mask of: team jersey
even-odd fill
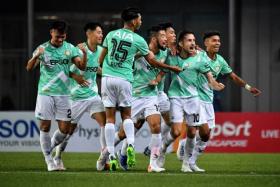
[[[134,60],[134,57],[137,52],[144,56],[148,54],[149,50],[148,46],[146,42],[142,37],[135,33],[130,30],[122,28],[114,31],[109,32],[105,39],[103,43],[103,47],[107,48],[108,52],[108,56],[107,60],[103,62],[102,76],[118,77],[124,79],[128,81],[133,82],[133,72],[132,68]]]
[[[213,76],[215,79],[217,78],[219,74],[228,74],[232,72],[232,70],[223,57],[218,54],[216,54],[216,57],[213,61],[212,59],[208,57],[207,53],[204,51],[202,52],[200,52],[205,58],[209,62],[210,70],[211,71]],[[213,101],[213,90],[209,87],[208,82],[205,76],[201,74],[200,74],[198,78],[198,91],[200,99],[205,102],[212,103]]]
[[[185,59],[182,59],[179,55],[175,56],[169,56],[167,59],[167,64],[177,66],[183,69],[183,71],[177,74],[175,73],[171,73],[171,79],[172,79],[168,92],[168,97],[173,98],[184,97],[182,98],[197,97],[198,95],[197,86],[198,76],[201,72],[203,74],[209,72],[210,70],[209,65],[205,58],[200,54],[196,54],[195,56],[192,56]]]
[[[158,87],[154,85],[149,85],[150,81],[155,79],[158,74],[160,70],[152,66],[148,63],[144,57],[141,57],[134,61],[134,67],[133,72],[134,80],[132,84],[133,88],[133,97],[135,97],[156,96],[158,93]],[[164,63],[166,58],[166,52],[159,49],[159,53],[155,54],[155,59],[160,62]]]
[[[95,51],[93,52],[89,49],[86,43],[83,43],[87,52],[87,65],[85,71],[82,71],[78,69],[75,65],[72,65],[70,69],[71,71],[72,72],[79,75],[83,75],[85,80],[86,80],[91,84],[87,87],[83,87],[78,84],[74,79],[71,79],[71,99],[74,100],[83,100],[96,96],[98,93],[98,88],[96,82],[97,71],[99,66],[98,59],[101,53],[102,49],[102,47],[98,46],[97,47]],[[81,59],[83,54],[80,50],[80,53]]]
[[[156,60],[162,63],[165,63],[168,55],[170,53],[169,50],[170,49],[165,49],[167,50],[162,51],[164,50],[160,50],[159,53],[155,54],[155,56]],[[157,86],[158,90],[158,91],[162,91],[164,90],[165,76],[163,76],[161,81],[159,82]],[[157,69],[158,71],[157,75],[161,70],[162,69]]]
[[[69,72],[72,61],[73,58],[78,56],[78,52],[76,48],[71,44],[65,41],[63,43],[61,47],[54,47],[49,41],[42,44],[34,51],[33,56],[37,54],[37,51],[39,47],[44,48],[44,53],[39,56],[40,68],[40,77],[38,87],[38,94],[42,95],[57,96],[70,95],[69,86]]]

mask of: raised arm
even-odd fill
[[[256,88],[251,86],[248,84],[242,79],[233,72],[232,71],[229,75],[230,79],[237,85],[241,87],[243,87],[256,97],[257,95],[258,97],[261,93],[261,91]]]
[[[39,59],[40,55],[42,55],[44,53],[44,49],[43,47],[39,47],[36,54],[28,61],[26,66],[26,70],[29,71],[33,70],[38,64],[39,63]]]
[[[78,44],[79,49],[82,51],[83,55],[82,60],[79,56],[75,57],[72,59],[74,64],[81,70],[85,70],[87,65],[87,52],[83,44]]]

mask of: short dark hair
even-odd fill
[[[100,23],[94,22],[90,22],[86,24],[85,23],[84,30],[86,33],[88,30],[92,30],[92,31],[96,29],[98,27],[100,27],[103,31],[103,28]]]
[[[194,32],[193,32],[189,30],[183,30],[179,33],[178,38],[178,43],[182,41],[187,34],[193,34],[194,36]]]
[[[203,36],[203,41],[204,41],[208,38],[212,37],[213,36],[219,36],[220,38],[220,32],[218,31],[208,31],[204,33]]]
[[[50,30],[53,29],[57,30],[59,33],[67,33],[68,27],[67,23],[65,21],[57,20],[50,23]]]
[[[154,26],[153,26],[149,29],[148,30],[147,35],[148,33],[148,38],[151,39],[151,37],[155,36],[159,31],[164,30],[166,30],[164,28],[158,25]]]
[[[121,18],[122,18],[124,22],[127,22],[139,17],[139,14],[141,14],[140,10],[137,8],[131,7],[127,7],[129,8],[124,9],[121,14]]]
[[[160,23],[159,26],[160,26],[165,30],[168,28],[173,28],[173,24],[169,22],[165,22],[167,23]]]

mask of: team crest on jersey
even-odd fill
[[[215,71],[218,72],[220,70],[220,66],[216,66],[218,67],[215,67]]]
[[[66,50],[65,53],[66,56],[70,56],[70,51],[68,50]]]
[[[190,67],[190,63],[186,63],[185,65],[184,63],[183,69],[186,69]]]

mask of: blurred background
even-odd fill
[[[173,1],[161,0],[105,0],[101,1],[91,0],[72,1],[60,0],[37,1],[33,0],[20,0],[16,1],[7,1],[0,8],[0,110],[4,111],[13,110],[34,110],[36,101],[39,69],[31,73],[26,73],[25,66],[33,51],[37,46],[50,39],[48,27],[49,21],[56,19],[66,20],[70,26],[67,40],[75,45],[85,40],[83,29],[84,24],[90,21],[100,22],[104,27],[104,37],[110,30],[122,27],[120,12],[129,5],[139,7],[142,11],[143,24],[138,33],[146,38],[146,30],[153,25],[164,22],[172,22],[177,32],[185,28],[192,30],[196,33],[197,43],[203,48],[202,33],[208,30],[219,30],[222,35],[222,45],[220,53],[228,62],[235,72],[250,84],[260,89],[263,93],[259,98],[255,98],[250,94],[223,77],[221,79],[226,85],[226,89],[215,97],[215,103],[217,111],[266,112],[280,111],[280,99],[279,95],[280,89],[280,39],[280,0],[248,0],[244,1],[238,0],[177,0]]]

